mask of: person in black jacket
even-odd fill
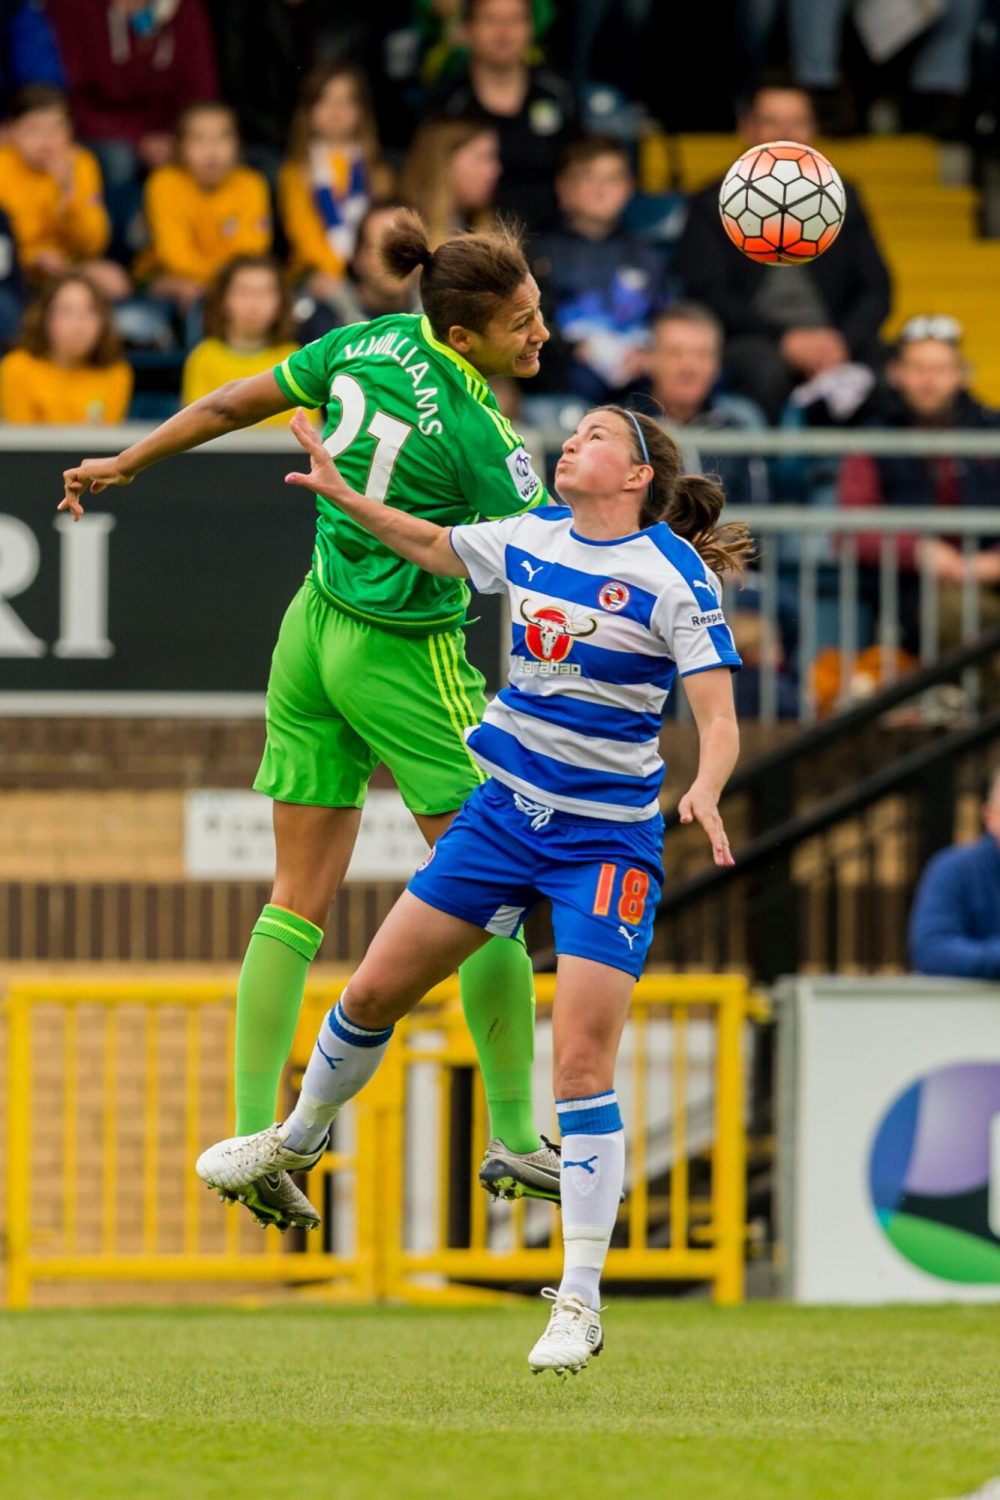
[[[558,217],[553,182],[564,148],[579,130],[575,93],[564,79],[545,69],[529,66],[525,60],[534,34],[531,0],[468,0],[466,26],[469,50],[466,75],[431,102],[430,113],[445,117],[486,119],[498,133],[503,170],[496,201],[499,211],[516,216],[530,231],[550,227]]]
[[[808,266],[765,266],[744,257],[728,240],[719,222],[718,181],[691,198],[687,223],[678,244],[673,269],[683,286],[685,295],[710,307],[722,321],[726,335],[726,363],[730,386],[759,402],[772,422],[777,420],[791,389],[826,370],[851,360],[876,367],[880,362],[879,329],[890,310],[890,278],[855,187],[846,182],[846,218],[839,238],[825,254]],[[808,145],[815,131],[815,119],[807,92],[785,83],[766,83],[756,90],[740,125],[748,145],[788,139]]]

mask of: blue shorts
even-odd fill
[[[498,935],[515,936],[529,912],[541,898],[551,901],[556,953],[590,959],[639,977],[647,955],[662,884],[663,819],[658,816],[641,823],[627,824],[576,816],[540,806],[492,779],[471,792],[461,811],[409,883],[408,890],[429,905]]]

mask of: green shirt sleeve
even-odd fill
[[[338,361],[345,340],[352,330],[350,325],[346,328],[335,329],[290,355],[273,370],[274,377],[284,394],[295,404],[314,410],[328,401],[330,376]]]
[[[477,404],[470,411],[462,426],[456,459],[460,486],[474,513],[487,519],[496,519],[515,514],[547,502],[549,497],[519,434],[499,411],[485,404]]]

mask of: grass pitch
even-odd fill
[[[580,1376],[563,1380],[529,1374],[524,1360],[548,1313],[542,1302],[484,1310],[290,1308],[45,1311],[0,1315],[0,1495],[5,1500],[409,1500],[592,1500],[939,1500],[963,1494],[1000,1472],[1000,1307],[826,1310],[758,1304],[725,1311],[700,1303],[615,1301],[605,1315],[606,1351]]]

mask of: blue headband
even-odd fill
[[[651,467],[652,466],[647,443],[635,413],[630,410],[626,409],[626,413],[632,422],[637,434],[644,462]],[[653,483],[651,480],[647,487],[647,496],[652,497]]]
[[[627,410],[626,413],[634,425],[639,441],[644,462],[648,465],[652,466],[646,440],[636,416],[632,411]]]

